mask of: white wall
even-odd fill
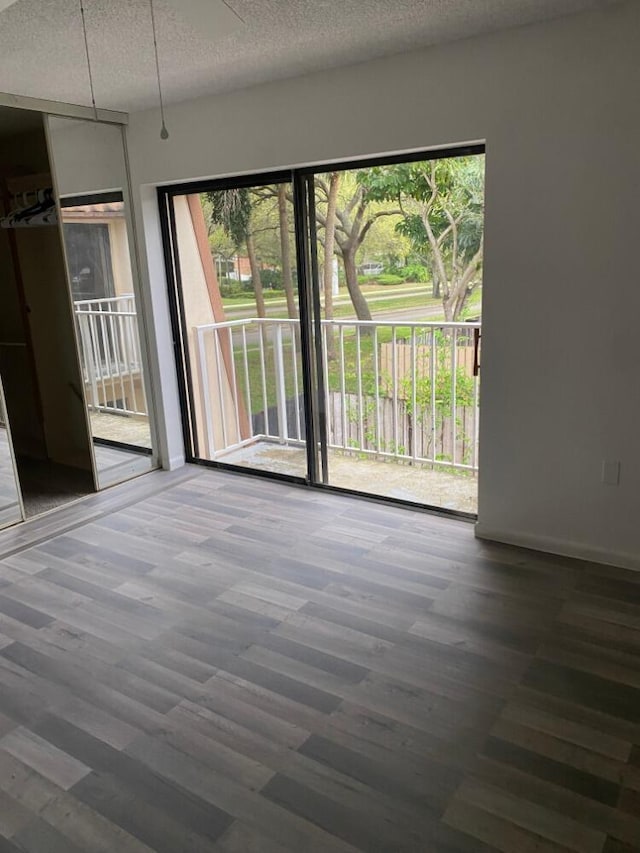
[[[82,195],[100,192],[121,191],[126,185],[126,175],[123,151],[121,127],[114,125],[108,125],[86,120],[73,119],[50,116],[48,121],[50,150],[54,164],[58,193],[62,196]]]
[[[160,119],[154,110],[132,115],[128,132],[134,186],[149,199],[149,184],[244,172],[485,139],[487,146],[487,191],[479,535],[640,567],[640,525],[634,516],[640,492],[640,417],[639,370],[640,286],[637,269],[640,174],[640,62],[640,5],[634,0],[604,10],[217,97],[170,106],[167,116],[170,140],[159,140]],[[155,303],[165,300],[156,240],[148,249]],[[621,482],[617,487],[601,484],[601,465],[604,458],[622,461]],[[147,229],[157,229],[152,208],[147,204]]]

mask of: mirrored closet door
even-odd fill
[[[98,486],[103,488],[150,470],[156,465],[152,442],[152,420],[139,301],[130,212],[130,201],[122,127],[98,122],[49,116],[47,122],[50,157],[59,206],[78,350],[82,373],[84,398],[92,440]]]
[[[2,386],[0,381],[0,529],[23,520],[23,512],[21,496],[16,471],[11,435],[7,417]]]
[[[93,463],[82,392],[82,381],[74,335],[74,321],[69,301],[67,277],[59,222],[54,195],[43,116],[40,112],[2,107],[0,113],[0,371],[3,389],[3,444],[10,438],[24,517],[28,519],[58,508],[95,491]],[[3,454],[4,485],[14,505],[7,517],[18,522],[23,515],[15,507],[15,489],[11,484],[12,467],[6,448]]]

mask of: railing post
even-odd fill
[[[86,377],[86,381],[90,384],[91,390],[91,407],[97,410],[100,405],[97,382],[97,369],[93,358],[91,344],[91,335],[89,325],[89,317],[84,317],[80,311],[77,316],[82,351],[84,356],[84,366]]]
[[[283,345],[282,327],[279,322],[275,328],[275,344],[274,348],[275,362],[275,374],[277,406],[279,429],[279,436],[282,444],[289,438],[286,396],[286,386],[284,362]]]
[[[200,375],[201,398],[204,415],[207,440],[207,448],[209,457],[212,458],[215,453],[215,442],[213,424],[213,415],[211,403],[211,390],[209,384],[209,376],[207,362],[204,332],[196,327],[198,359],[198,363]]]
[[[339,320],[322,322],[322,357],[325,368],[325,391],[328,392],[329,373],[325,331],[331,325],[338,329],[338,357],[332,382],[339,385],[333,417],[333,434],[328,439],[328,447],[361,452],[420,464],[429,463],[432,468],[453,468],[477,473],[479,383],[477,376],[473,385],[473,441],[470,461],[457,447],[457,416],[463,393],[458,386],[458,371],[462,372],[459,346],[463,329],[469,328],[458,323],[407,322],[411,355],[402,352],[397,320],[384,322]],[[287,397],[298,400],[295,320],[247,318],[195,327],[203,392],[213,377],[208,335],[213,334],[212,347],[215,351],[220,393],[219,409],[222,416],[222,445],[212,417],[218,410],[209,395],[203,394],[202,404],[210,451],[215,459],[214,439],[218,445],[217,452],[234,447],[225,434],[229,398],[236,405],[241,392],[237,376],[232,376],[228,390],[222,376],[219,334],[232,334],[235,328],[242,328],[242,359],[249,412],[253,411],[251,400],[251,384],[261,387],[266,428],[257,437],[285,444],[300,439],[299,412],[293,413],[289,424]],[[366,365],[362,350],[362,328],[372,328],[374,390],[376,409],[376,440],[369,439],[365,431],[367,420],[362,370]],[[256,328],[260,372],[254,382],[248,351],[247,328]],[[391,343],[386,345],[384,366],[378,362],[378,327],[391,330]],[[348,403],[358,404],[357,431],[350,440],[350,422],[347,417]],[[382,366],[390,371],[389,386],[382,387]],[[354,329],[355,342],[350,337],[348,354],[345,329]],[[423,353],[419,355],[417,348],[424,335]],[[268,426],[270,402],[273,427]],[[410,419],[400,419],[403,412],[412,414]],[[448,393],[452,396],[449,404],[443,402]],[[427,387],[417,386],[421,377]],[[448,416],[451,420],[451,428],[445,423]],[[282,329],[291,329],[289,337]],[[239,430],[235,411],[235,428]],[[278,427],[273,421],[274,416],[278,418]],[[427,399],[421,399],[428,388]],[[266,335],[273,328],[271,339]],[[386,445],[393,437],[393,446]]]
[[[92,401],[87,404],[99,411],[148,416],[143,382],[140,393],[136,388],[134,373],[142,371],[135,301],[133,296],[126,295],[94,300],[81,300],[74,303],[74,312],[77,319],[80,338],[82,367],[86,374],[85,381],[91,389]],[[120,406],[115,404],[115,399],[122,399]],[[114,401],[108,405],[112,397]]]

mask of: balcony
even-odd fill
[[[320,349],[329,479],[331,485],[472,513],[477,512],[479,378],[474,368],[481,323],[360,321],[350,320],[321,321]],[[200,438],[196,454],[202,458],[250,468],[303,477],[306,473],[305,421],[299,320],[250,318],[196,326],[191,337],[195,432]],[[82,357],[82,364],[94,436],[149,447],[149,431],[134,297],[130,295],[75,303]]]
[[[134,294],[127,294],[110,298],[76,301],[74,306],[80,349],[81,365],[93,436],[136,446],[150,447],[148,412],[143,379],[143,368]]]
[[[477,503],[479,377],[474,363],[481,324],[337,320],[322,322],[320,347],[328,456],[329,482],[333,485],[474,513]],[[196,326],[192,339],[192,363],[198,367],[192,379],[196,400],[196,431],[200,438],[199,457],[262,470],[304,476],[306,469],[305,433],[299,321],[288,319],[253,318]]]

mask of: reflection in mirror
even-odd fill
[[[145,472],[153,467],[149,404],[146,390],[137,299],[135,293],[135,271],[131,254],[126,166],[121,127],[86,121],[49,117],[49,136],[52,161],[59,196],[69,278],[88,415],[92,435],[98,483],[101,488]]]
[[[23,516],[9,427],[7,419],[2,387],[0,383],[0,529],[23,520]]]

